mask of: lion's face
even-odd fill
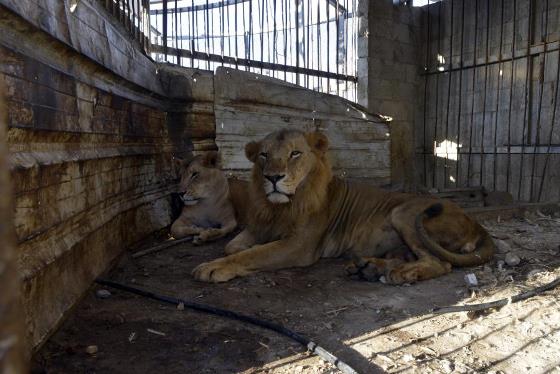
[[[205,199],[216,196],[218,192],[222,190],[224,185],[227,181],[225,177],[216,167],[217,154],[213,151],[204,156],[198,156],[189,161],[184,161],[176,158],[179,169],[180,181],[179,188],[179,192],[182,200],[185,205],[194,205]]]
[[[304,184],[308,175],[314,168],[317,162],[317,158],[322,156],[326,152],[328,145],[327,137],[319,133],[305,133],[293,130],[281,130],[270,134],[261,141],[248,143],[245,150],[247,158],[255,164],[256,178],[258,183],[260,182],[268,200],[274,204],[288,203],[295,194],[299,187]]]

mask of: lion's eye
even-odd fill
[[[197,178],[199,174],[198,172],[194,172],[191,176],[191,179],[195,179]]]
[[[291,158],[295,158],[299,157],[302,153],[299,151],[292,151],[290,155]]]
[[[268,155],[267,153],[263,152],[262,151],[259,155],[259,157],[261,157],[263,159],[267,159]]]

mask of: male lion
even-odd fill
[[[254,163],[251,186],[252,210],[248,216],[249,226],[232,240],[224,249],[229,256],[199,265],[193,272],[195,278],[202,281],[221,282],[259,271],[310,265],[322,257],[335,257],[346,254],[356,259],[353,271],[361,274],[369,279],[378,279],[382,274],[388,283],[399,284],[432,278],[451,272],[451,265],[472,266],[484,263],[492,258],[495,247],[490,235],[451,201],[387,191],[333,177],[327,155],[328,139],[321,132],[307,133],[291,130],[281,130],[270,134],[261,141],[248,143],[245,149],[247,158]],[[414,259],[408,262],[395,254],[402,252],[403,245]]]
[[[203,156],[197,156],[189,161],[175,159],[181,179],[179,188],[184,206],[180,216],[171,226],[171,234],[176,238],[181,238],[193,234],[195,243],[204,242],[221,238],[234,230],[238,224],[245,220],[245,203],[249,187],[247,182],[231,178],[227,179],[222,172],[216,167],[217,159],[217,152],[210,152]]]

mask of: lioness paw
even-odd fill
[[[200,264],[194,269],[192,273],[195,279],[201,281],[218,283],[223,282],[229,281],[237,276],[242,274],[237,267],[237,266],[228,262],[223,259],[219,259],[214,261]]]

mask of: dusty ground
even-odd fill
[[[527,373],[560,372],[560,289],[503,308],[488,315],[470,318],[465,312],[435,316],[428,312],[433,307],[486,301],[509,296],[536,285],[545,283],[560,275],[560,217],[533,214],[525,218],[483,223],[495,237],[504,241],[500,246],[521,258],[519,265],[498,267],[497,263],[473,269],[455,269],[452,274],[435,280],[399,287],[350,280],[344,273],[345,260],[323,260],[309,268],[259,274],[217,285],[194,282],[189,273],[195,265],[219,256],[227,240],[204,246],[182,245],[137,259],[127,256],[108,274],[108,278],[161,293],[230,309],[278,322],[309,337],[330,350],[362,373],[389,372],[449,372]],[[316,357],[307,355],[301,346],[277,334],[237,322],[174,307],[118,291],[105,299],[96,298],[94,287],[59,330],[34,357],[34,372],[67,373],[335,373],[334,369]],[[467,289],[463,275],[474,272],[480,284],[475,289]],[[88,346],[98,346],[95,354],[87,353]],[[497,254],[497,260],[504,259],[505,253]]]

